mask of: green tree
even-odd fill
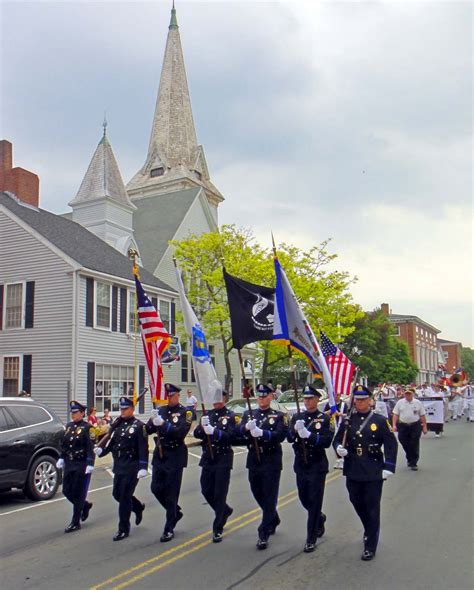
[[[396,330],[380,309],[373,312],[367,313],[362,317],[358,318],[355,323],[355,329],[347,338],[342,348],[359,368],[361,376],[366,376],[371,386],[384,382],[393,382],[407,384],[413,381],[417,374],[417,367],[410,357],[407,345],[394,335]]]
[[[461,365],[467,373],[469,381],[474,379],[474,350],[468,347],[461,347]]]
[[[232,342],[228,308],[222,268],[224,262],[228,272],[241,278],[261,285],[274,286],[275,282],[273,256],[270,249],[265,249],[256,242],[251,230],[225,224],[219,231],[198,235],[192,235],[183,240],[171,242],[174,247],[179,268],[183,271],[189,300],[204,327],[208,340],[219,340],[226,367],[226,388],[230,385],[232,378],[230,355]],[[299,302],[313,328],[320,319],[331,337],[344,336],[352,330],[354,321],[361,313],[360,307],[353,303],[348,288],[355,279],[345,272],[335,271],[329,272],[325,267],[337,257],[327,252],[328,240],[306,251],[284,244],[278,245],[278,257],[289,278]],[[286,349],[273,343],[263,343],[261,356],[261,378],[265,380],[270,373],[267,368],[287,356]]]

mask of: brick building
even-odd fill
[[[39,177],[35,174],[21,167],[13,167],[13,148],[11,143],[5,139],[0,141],[0,191],[7,191],[17,195],[21,195],[22,200],[27,203],[36,207],[39,205]]]
[[[454,371],[462,366],[461,359],[461,351],[462,345],[458,342],[441,339],[438,339],[438,344],[441,349],[444,359],[444,364],[446,368],[446,372],[448,375],[453,373]]]
[[[394,325],[397,331],[396,335],[406,342],[408,346],[411,358],[418,368],[417,383],[422,383],[426,381],[433,383],[437,381],[438,374],[438,343],[437,336],[441,331],[416,316],[411,315],[393,314],[390,309],[388,303],[381,303],[381,309],[384,314]]]

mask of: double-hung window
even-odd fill
[[[96,327],[102,328],[111,329],[111,286],[108,284],[96,282]]]

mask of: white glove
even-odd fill
[[[148,471],[145,469],[140,469],[137,474],[137,479],[140,479],[146,477],[148,475]]]
[[[161,415],[158,415],[152,419],[153,424],[158,427],[159,427],[165,422]]]
[[[85,475],[87,475],[91,474],[94,470],[94,466],[88,465],[87,467],[86,465]]]
[[[257,427],[256,420],[254,419],[252,419],[248,421],[245,426],[246,430],[250,431]]]
[[[56,467],[58,469],[63,469],[65,464],[64,459],[60,458],[57,460]]]
[[[103,451],[104,450],[100,447],[95,447],[93,450],[96,455],[96,456],[100,457]]]
[[[155,408],[151,410],[151,416],[152,420],[158,416],[159,414],[159,409]]]
[[[347,456],[348,452],[348,450],[341,445],[338,445],[336,449],[337,454],[341,457],[343,457]]]
[[[311,433],[307,428],[303,426],[299,431],[298,429],[298,436],[303,439],[306,439],[310,437]]]
[[[209,425],[209,416],[205,415],[204,414],[201,418],[201,424],[204,428],[205,427]]]
[[[204,426],[204,431],[207,435],[211,435],[214,433],[215,427],[211,425],[208,424]]]
[[[382,473],[382,477],[384,481],[393,475],[393,472],[384,469]]]
[[[263,430],[258,427],[254,427],[250,432],[252,437],[257,438],[262,437],[263,435]]]
[[[300,419],[295,422],[295,430],[299,431],[300,430],[303,428],[305,428],[305,425],[304,420],[303,420]]]

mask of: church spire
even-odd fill
[[[132,198],[142,193],[142,189],[166,185],[168,190],[180,190],[185,185],[200,185],[205,188],[210,200],[215,201],[214,206],[223,200],[222,195],[210,181],[209,173],[202,146],[198,145],[191,104],[175,7],[173,3],[163,63],[147,157],[144,165],[128,184],[127,189]]]

